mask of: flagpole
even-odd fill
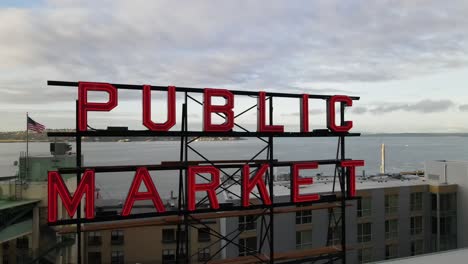
[[[26,114],[26,144],[27,142],[26,147],[26,178],[28,177],[29,167],[29,141],[28,124],[28,111]]]

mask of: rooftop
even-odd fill
[[[0,199],[0,211],[3,210],[16,207],[30,204],[35,203],[41,201],[39,200],[17,200],[19,201],[13,200],[4,200]]]
[[[379,262],[377,263],[394,264],[403,264],[401,263],[410,264],[420,264],[443,263],[466,263],[466,259],[468,259],[468,248],[462,248],[464,249],[459,249],[441,252],[439,252],[410,257],[396,259]]]
[[[405,186],[410,186],[427,185],[428,181],[423,177],[412,175],[386,175],[384,176],[373,176],[367,177],[357,176],[356,181],[356,190],[362,190],[384,188],[400,187]],[[333,189],[333,176],[313,176],[313,185],[300,185],[300,194],[315,193],[330,193]],[[274,190],[275,196],[289,196],[291,191],[290,188],[290,180],[285,180],[283,181],[275,181]],[[234,195],[229,192],[239,195],[241,191],[239,183],[234,185],[230,186],[227,195],[227,200],[236,200]],[[335,192],[339,190],[339,182],[337,177],[335,188]],[[253,193],[258,193],[256,188],[254,188]]]

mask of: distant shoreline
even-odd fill
[[[94,138],[83,138],[83,142],[150,142],[173,141],[180,141],[180,137],[96,137]],[[361,133],[361,137],[468,137],[468,133]],[[26,135],[25,131],[16,131],[14,132],[0,132],[0,143],[26,143]],[[54,142],[53,138],[48,138],[46,133],[39,134],[31,132],[29,135],[29,142]],[[245,140],[245,138],[237,137],[201,137],[196,140],[199,141],[226,141]],[[68,138],[61,138],[56,142],[74,142],[74,137]],[[71,130],[66,130],[71,132]]]
[[[26,140],[0,140],[0,143],[26,143]],[[52,141],[46,140],[29,140],[29,142],[50,142]]]
[[[468,137],[468,133],[361,133],[361,136],[366,137],[381,137],[385,136],[386,137],[444,137],[451,136],[464,137]]]
[[[75,132],[71,129],[50,129],[41,133],[29,132],[27,135],[26,131],[22,131],[0,132],[0,143],[25,143],[28,136],[30,142],[55,142],[54,137],[49,137],[47,136],[49,132]],[[114,137],[82,137],[82,142],[150,142],[173,141],[180,141],[182,137],[178,136],[163,137],[159,136],[145,136],[131,137],[118,136]],[[189,137],[189,140],[198,141],[225,141],[244,140],[244,138],[230,136],[232,137],[202,137],[198,138],[194,137]],[[62,137],[58,138],[57,142],[74,142],[76,137]]]
[[[95,143],[104,142],[102,143],[109,142],[123,143],[140,142],[159,142],[176,141],[180,141],[180,138],[159,138],[155,140],[153,139],[141,139],[127,140],[123,138],[112,138],[110,141],[108,137],[106,140],[83,140],[83,142],[91,142]],[[196,141],[204,142],[219,141],[230,141],[245,140],[245,138],[238,137],[218,138],[214,138],[208,137],[206,138],[200,138]],[[26,140],[6,139],[0,139],[0,143],[26,143]],[[29,143],[45,143],[54,142],[54,140],[29,140]],[[56,142],[63,142],[72,143],[76,141],[72,140],[59,140]]]

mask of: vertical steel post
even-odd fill
[[[341,241],[342,247],[342,264],[346,264],[346,249],[347,251],[346,244],[346,200],[347,194],[346,190],[347,182],[349,185],[349,180],[347,177],[344,167],[341,167],[341,175],[342,179],[340,183],[341,187],[341,205],[342,237]],[[341,154],[340,160],[342,161],[345,160],[345,136],[340,134]],[[341,102],[340,113],[341,125],[344,125],[345,121],[344,120],[344,112],[345,104]]]
[[[441,211],[440,200],[440,194],[441,193],[437,192],[436,197],[436,212],[437,232],[436,236],[437,240],[436,247],[436,251],[440,251],[441,229],[441,214],[440,209]]]
[[[79,130],[78,104],[79,104],[77,99],[76,102],[76,135],[75,139],[76,147],[76,165],[77,169],[76,176],[76,181],[77,187],[79,186],[81,179],[81,173],[82,161],[81,157],[82,153],[81,144],[81,134]],[[82,262],[82,252],[81,229],[81,203],[78,204],[77,215],[77,219],[78,219],[76,228],[77,242],[77,260],[79,264],[83,263]]]
[[[184,222],[184,232],[185,236],[184,240],[186,257],[185,258],[185,263],[190,263],[189,255],[191,256],[189,245],[189,232],[190,234],[188,219],[189,215],[188,206],[188,184],[187,186],[188,178],[188,138],[186,134],[188,127],[187,113],[188,103],[188,95],[185,91],[184,104],[185,106],[183,114],[185,122],[184,123],[184,135],[185,133],[184,142],[184,154],[185,176],[185,191]]]
[[[273,173],[274,169],[273,164],[273,137],[269,136],[268,140],[269,148],[269,169],[270,173],[269,178],[269,188],[270,196],[272,200],[272,204],[270,206],[269,218],[270,224],[269,222],[270,228],[270,249],[269,247],[270,253],[270,263],[274,264],[274,184],[274,180]],[[270,125],[273,125],[273,98],[274,97],[270,96],[269,109],[269,121]]]
[[[182,198],[185,197],[183,190],[184,190],[183,169],[179,169],[179,180],[178,197],[178,201],[179,217],[183,216],[182,210],[185,210],[185,205],[183,209]],[[179,263],[180,261],[181,252],[183,252],[181,248],[181,226],[180,222],[178,222],[177,227],[177,235],[176,239],[177,243],[176,250],[176,262]],[[186,104],[183,104],[182,109],[182,113],[181,132],[182,132],[186,131],[185,124],[186,120]],[[184,150],[185,136],[181,136],[180,143],[180,162],[181,164],[184,160]],[[185,237],[184,240],[185,242]]]

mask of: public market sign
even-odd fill
[[[183,137],[192,136],[250,136],[271,138],[284,136],[303,137],[315,137],[319,136],[342,137],[349,136],[354,123],[349,120],[345,121],[344,108],[353,107],[353,101],[360,98],[341,95],[325,95],[270,93],[253,91],[234,91],[225,89],[203,88],[166,87],[145,85],[127,85],[86,82],[48,82],[52,85],[78,86],[77,115],[77,132],[69,132],[78,138],[84,136],[116,136],[119,132],[88,130],[88,115],[92,112],[110,112],[119,104],[119,89],[141,90],[142,94],[142,124],[148,129],[141,131],[125,131],[128,135],[169,136],[177,135]],[[226,208],[220,205],[217,195],[223,184],[220,175],[221,165],[189,165],[190,161],[174,166],[155,165],[151,166],[83,167],[79,163],[75,169],[79,180],[76,190],[71,194],[62,178],[63,170],[48,171],[48,220],[51,224],[64,223],[58,216],[59,200],[71,218],[76,215],[81,202],[84,198],[84,217],[91,222],[95,217],[95,174],[101,171],[128,171],[133,168],[135,175],[129,187],[129,191],[119,217],[123,219],[131,217],[132,209],[136,201],[149,200],[154,205],[155,211],[151,216],[187,213],[193,214],[207,211],[205,207],[200,207],[196,200],[196,193],[204,193],[209,198],[209,211],[222,211]],[[238,167],[242,172],[238,182],[241,186],[240,209],[252,209],[251,199],[252,191],[257,188],[262,207],[275,207],[272,203],[273,179],[266,180],[266,176],[273,167],[282,163],[271,159],[261,164],[247,163]],[[165,170],[184,170],[185,174],[182,182],[186,199],[177,211],[167,211],[160,196],[157,188],[150,176],[149,170]],[[186,124],[180,124],[186,130],[174,131],[176,123],[176,95],[178,93],[185,93],[186,102],[188,93],[203,93],[203,127],[201,131],[188,131]],[[313,184],[313,179],[299,176],[301,170],[317,169],[324,162],[312,161],[289,162],[291,191],[289,204],[320,202],[322,197],[318,194],[304,194],[299,191],[301,187]],[[298,102],[298,109],[300,113],[300,132],[285,132],[283,125],[273,125],[272,101],[274,97],[295,98]],[[257,130],[253,132],[235,132],[236,119],[234,105],[236,97],[245,95],[257,97]],[[327,128],[319,131],[310,131],[309,126],[309,99],[326,99],[326,112]],[[336,159],[334,163],[346,173],[346,198],[351,198],[355,196],[356,167],[364,166],[364,160]],[[157,107],[153,107],[151,97],[152,90],[166,91],[167,108],[165,122],[155,123],[151,117],[152,111],[157,111]],[[90,92],[108,95],[107,101],[93,101],[90,97]],[[211,175],[209,182],[196,183],[200,174]],[[213,115],[223,116],[224,122],[214,122]],[[215,98],[224,98],[224,104],[213,104]],[[340,122],[336,118],[337,114],[342,114]],[[139,191],[142,184],[147,191]],[[77,155],[77,159],[81,157],[81,149]],[[337,105],[341,105],[341,109],[338,113]],[[257,170],[251,177],[253,169]],[[270,107],[266,106],[270,99]],[[267,113],[271,117],[267,120]]]

